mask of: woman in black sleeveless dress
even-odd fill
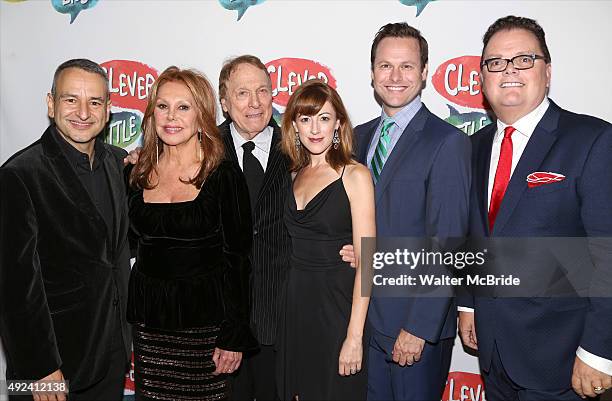
[[[137,239],[137,260],[130,277],[128,308],[128,319],[134,326],[134,340],[136,400],[222,400],[228,397],[229,390],[228,375],[236,370],[240,364],[243,351],[255,349],[258,345],[248,326],[249,256],[252,237],[248,190],[242,173],[229,162],[223,162],[223,147],[215,122],[215,99],[213,90],[206,78],[198,72],[170,67],[161,74],[153,86],[143,121],[144,146],[137,163],[130,173],[129,213],[132,233]]]
[[[290,158],[295,177],[285,208],[285,222],[292,240],[291,266],[288,275],[278,353],[278,377],[279,395],[281,399],[317,400],[365,400],[367,380],[364,368],[364,328],[369,298],[362,296],[359,256],[361,237],[375,237],[373,184],[369,170],[352,160],[352,130],[348,116],[340,98],[334,89],[319,81],[309,81],[301,86],[292,96],[283,117],[283,150]],[[353,242],[357,269],[342,261],[339,252],[343,245]]]

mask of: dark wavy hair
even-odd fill
[[[157,79],[151,89],[142,124],[143,140],[143,147],[140,153],[138,162],[133,169],[130,176],[130,185],[142,189],[153,189],[157,184],[151,182],[151,175],[153,171],[157,171],[158,146],[160,155],[163,151],[163,146],[159,146],[154,115],[159,87],[168,82],[178,82],[184,84],[189,90],[194,100],[194,108],[197,114],[195,123],[203,130],[200,143],[203,156],[198,174],[186,182],[194,185],[199,189],[207,177],[220,163],[224,157],[224,149],[216,123],[216,101],[214,91],[208,79],[198,71],[190,69],[183,70],[171,65]]]

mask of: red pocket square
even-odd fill
[[[533,172],[527,176],[528,187],[531,188],[539,186],[546,184],[550,184],[564,180],[566,177],[561,174],[549,172]]]

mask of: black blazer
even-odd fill
[[[263,182],[255,208],[252,212],[253,224],[253,247],[251,257],[251,313],[250,320],[252,329],[261,345],[271,345],[275,343],[281,302],[281,289],[284,284],[289,265],[291,242],[283,220],[286,197],[291,185],[291,180],[288,161],[279,148],[281,133],[277,123],[272,119],[269,124],[274,130],[270,152]],[[239,165],[230,129],[230,119],[218,126],[226,149],[226,158]]]
[[[109,183],[114,213],[113,233],[108,233],[104,221],[60,148],[53,124],[45,132],[39,140],[10,158],[0,169],[0,300],[0,332],[7,358],[7,379],[41,379],[59,368],[74,390],[87,387],[101,379],[108,369],[111,342],[119,318],[126,347],[126,364],[129,356],[130,337],[124,316],[129,267],[129,248],[126,240],[128,225],[125,188],[122,174],[124,151],[106,144],[108,154],[103,163]]]

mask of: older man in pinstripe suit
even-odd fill
[[[246,178],[251,199],[253,222],[253,244],[251,282],[251,326],[261,346],[259,351],[252,355],[246,355],[233,383],[232,400],[266,400],[277,399],[275,380],[275,360],[274,349],[280,305],[280,292],[287,273],[291,242],[283,222],[285,198],[292,183],[287,161],[278,146],[281,136],[280,129],[272,117],[272,84],[265,65],[256,57],[251,55],[243,55],[226,61],[222,68],[219,79],[219,96],[226,120],[219,127],[226,149],[226,156],[240,166]],[[353,260],[352,247],[348,246],[341,252],[347,262]]]
[[[233,383],[233,399],[244,400],[248,399],[267,400],[276,399],[274,352],[279,312],[279,298],[281,287],[285,279],[290,251],[290,240],[282,219],[284,202],[291,180],[286,159],[277,147],[281,134],[280,129],[272,118],[272,91],[271,82],[265,66],[257,57],[244,55],[227,61],[221,71],[219,81],[219,96],[226,120],[219,127],[226,149],[226,157],[238,164],[245,174],[250,192],[253,221],[253,241],[251,282],[251,326],[261,346],[256,354],[246,355]]]
[[[252,267],[250,280],[251,294],[251,326],[260,344],[260,350],[253,354],[245,356],[233,380],[231,398],[235,400],[278,400],[275,381],[276,370],[274,348],[280,311],[280,294],[289,265],[291,242],[283,221],[285,199],[291,185],[291,177],[286,157],[281,153],[278,144],[281,138],[280,128],[272,117],[272,84],[266,68],[259,58],[251,55],[243,55],[227,60],[223,65],[219,79],[219,97],[226,119],[219,127],[226,150],[226,158],[237,163],[245,175],[251,200],[253,224],[253,248],[251,258]],[[355,263],[352,245],[348,243],[340,252],[345,262]],[[139,150],[131,152],[126,161],[133,163],[137,162]]]

